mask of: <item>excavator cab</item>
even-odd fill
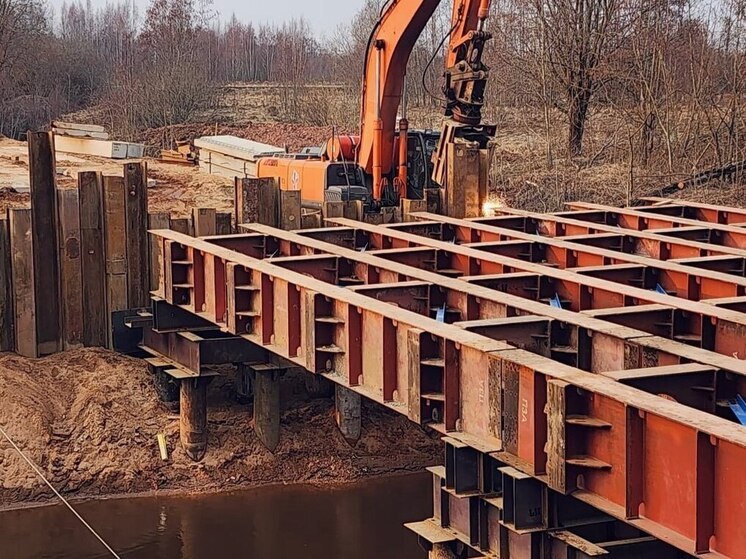
[[[433,168],[432,157],[438,146],[440,135],[439,131],[429,130],[413,130],[408,132],[407,145],[408,157],[407,172],[406,197],[412,199],[423,199],[425,188],[436,188],[440,186],[432,180]]]

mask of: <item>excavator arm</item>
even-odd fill
[[[383,8],[379,19],[369,39],[363,75],[360,143],[357,150],[357,163],[372,179],[374,200],[380,201],[388,184],[387,176],[391,174],[394,158],[393,154],[397,112],[403,96],[407,63],[418,38],[441,0],[390,0]],[[481,118],[482,99],[488,71],[481,62],[482,47],[489,36],[483,29],[489,9],[489,0],[454,0],[452,24],[446,66],[446,83],[444,89],[446,97],[446,116],[465,124],[478,124]],[[406,120],[402,127],[403,136],[399,142],[406,150]],[[400,179],[407,173],[400,170]]]

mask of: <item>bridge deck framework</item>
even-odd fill
[[[198,238],[163,230],[151,232],[162,253],[157,305],[177,309],[168,316],[189,316],[202,330],[214,328],[220,335],[190,334],[202,353],[185,351],[180,367],[200,376],[200,364],[218,353],[228,361],[247,361],[252,345],[390,408],[444,434],[445,467],[433,468],[434,518],[409,525],[429,547],[467,548],[484,556],[519,559],[539,557],[746,557],[746,428],[737,422],[730,403],[746,391],[746,240],[746,210],[655,200],[647,207],[628,209],[583,205],[574,211],[539,216],[503,208],[500,216],[463,220],[421,213],[417,222],[383,226],[342,219],[329,220],[333,227],[290,232],[248,223],[243,234]],[[159,331],[157,323],[145,338],[166,353],[183,343],[177,319]]]

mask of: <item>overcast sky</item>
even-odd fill
[[[228,19],[234,11],[240,20],[253,22],[257,24],[264,23],[280,23],[295,17],[304,17],[318,34],[330,33],[334,31],[339,24],[349,20],[363,4],[363,0],[213,0],[214,9],[219,13],[222,19]],[[138,6],[142,15],[150,0],[133,0]],[[94,6],[103,6],[113,0],[90,0]],[[63,4],[65,0],[48,0],[51,5],[59,7]]]

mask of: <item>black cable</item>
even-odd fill
[[[434,50],[421,76],[422,85],[425,92],[434,100],[441,102],[447,102],[447,99],[441,98],[431,93],[427,86],[425,77],[439,51],[441,50],[444,44],[456,28],[458,24],[457,21],[445,35],[439,44]]]

